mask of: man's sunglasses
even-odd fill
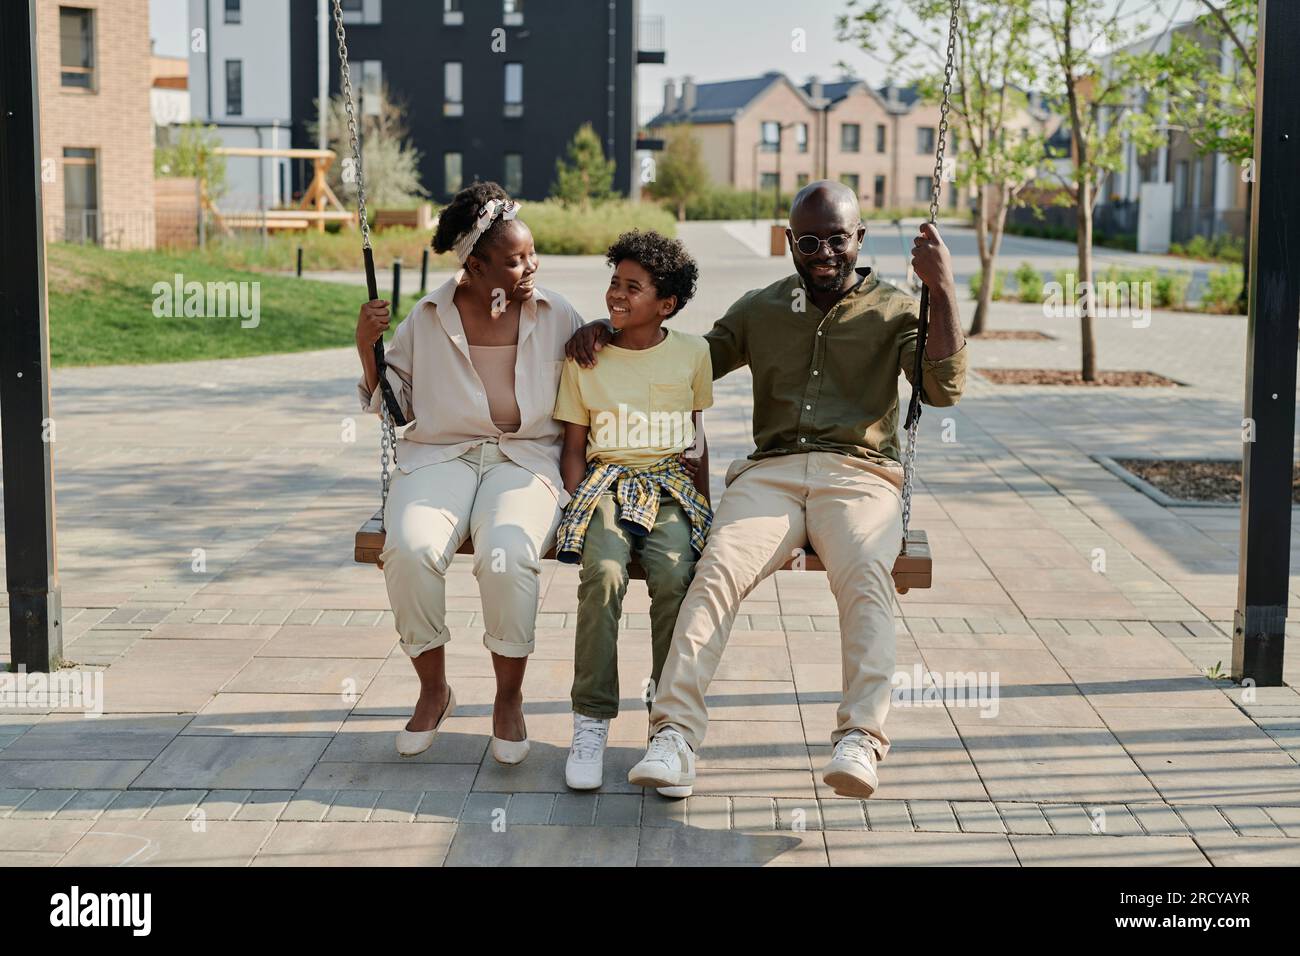
[[[842,254],[847,251],[856,235],[857,227],[855,227],[854,232],[849,234],[838,234],[823,239],[811,234],[806,234],[798,237],[795,241],[795,247],[804,256],[816,255],[824,242],[833,254]]]

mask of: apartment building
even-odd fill
[[[316,42],[315,3],[308,16],[291,20],[290,0],[188,0],[188,15],[191,38],[188,67],[190,114],[194,120],[215,127],[225,147],[289,148],[293,119],[290,91],[290,58],[291,34],[308,34],[311,42]],[[250,211],[283,205],[290,199],[294,170],[289,159],[273,157],[229,157],[226,164],[227,190],[220,203],[226,211]]]
[[[42,164],[42,201],[47,241],[94,242],[117,248],[147,248],[153,246],[153,123],[150,110],[151,60],[148,0],[78,0],[74,3],[38,0],[35,5]]]
[[[1185,130],[1170,126],[1165,143],[1151,153],[1139,154],[1134,144],[1126,141],[1124,168],[1107,175],[1100,194],[1096,214],[1098,228],[1108,232],[1137,234],[1141,251],[1164,252],[1171,242],[1185,242],[1195,236],[1213,238],[1222,235],[1244,236],[1247,218],[1247,185],[1239,167],[1227,156],[1217,152],[1199,154]],[[1118,54],[1149,51],[1169,52],[1174,35],[1184,36],[1213,51],[1216,41],[1191,20],[1118,50],[1102,61],[1103,69],[1109,69]],[[1226,37],[1217,47],[1221,72],[1230,73],[1238,66],[1237,53]]]
[[[435,200],[444,201],[472,180],[497,180],[511,193],[526,199],[545,199],[554,180],[556,160],[565,155],[571,138],[582,124],[590,122],[616,166],[614,188],[627,196],[637,181],[637,64],[663,62],[660,18],[640,18],[638,0],[435,0],[426,2],[344,0],[353,85],[363,97],[376,96],[383,86],[405,102],[412,145],[420,152],[421,182]],[[318,0],[287,0],[293,27],[288,58],[294,146],[316,146],[306,126],[314,118],[321,63],[316,31]],[[339,67],[332,29],[327,47],[327,79],[331,96],[339,92]]]

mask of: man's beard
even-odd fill
[[[844,286],[846,281],[852,274],[855,261],[842,256],[828,264],[837,266],[836,273],[823,277],[815,276],[807,266],[796,263],[796,270],[810,290],[819,293],[830,293],[840,291]]]

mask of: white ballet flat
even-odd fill
[[[449,686],[446,706],[435,727],[429,730],[412,732],[405,729],[400,730],[396,736],[396,751],[403,757],[415,756],[427,750],[432,744],[442,725],[453,712],[455,705],[454,693]]]
[[[526,738],[521,741],[509,741],[492,736],[490,749],[493,757],[497,762],[508,765],[518,764],[526,758],[530,750],[530,741]]]

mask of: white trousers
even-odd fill
[[[474,543],[473,572],[478,582],[483,609],[484,643],[489,650],[504,657],[527,657],[534,649],[542,557],[551,548],[561,511],[551,490],[531,472],[509,460],[494,441],[486,441],[456,459],[394,474],[385,510],[386,546],[381,556],[387,589],[403,649],[411,658],[448,643],[445,575],[454,554],[468,536]]]

